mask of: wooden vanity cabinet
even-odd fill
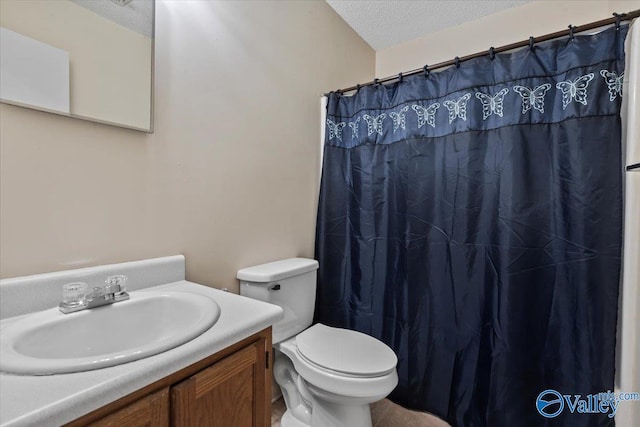
[[[271,327],[262,331],[194,364],[67,424],[68,427],[90,426],[95,427],[117,426],[138,427],[163,427],[167,426],[184,427],[269,427],[271,423],[271,368],[273,358],[271,342]]]
[[[176,385],[171,388],[171,425],[176,426],[249,427],[263,426],[266,419],[264,392],[266,379],[264,373],[266,362],[264,348],[258,342],[246,347]]]
[[[159,391],[142,398],[133,403],[102,418],[90,424],[93,427],[114,427],[118,426],[137,427],[169,427],[169,388],[165,388]]]

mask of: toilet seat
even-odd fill
[[[394,352],[386,345],[380,341],[368,335],[352,330],[331,327],[318,323],[307,329],[296,336],[297,351],[301,357],[318,368],[327,370],[337,375],[343,375],[351,377],[376,377],[386,375],[395,369],[397,362],[397,358]]]
[[[296,348],[295,337],[273,346],[292,361],[298,374],[313,387],[335,395],[337,401],[344,401],[347,397],[351,400],[363,398],[371,402],[385,397],[394,389],[398,381],[397,373],[395,369],[385,375],[370,377],[350,375],[333,371],[320,367],[316,364],[308,362],[306,358],[302,357]]]

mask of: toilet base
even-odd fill
[[[369,405],[343,405],[325,401],[317,400],[312,412],[312,418],[311,427],[372,427],[372,424]]]
[[[308,424],[296,418],[288,409],[283,415],[280,422],[281,427],[371,427],[372,424],[369,405],[359,405],[351,406],[335,404],[328,402],[316,402],[311,412],[311,422]]]
[[[274,367],[274,375],[282,391],[287,409],[281,420],[281,427],[372,427],[369,402],[358,402],[359,399],[352,399],[353,404],[345,404],[346,397],[340,397],[318,389],[307,383],[296,371],[290,359],[279,351],[277,351]]]
[[[283,427],[309,427],[309,424],[306,424],[294,417],[288,409],[283,415],[280,422],[280,426]]]

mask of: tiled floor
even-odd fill
[[[371,405],[371,411],[373,427],[450,427],[447,423],[436,417],[427,413],[412,411],[395,404],[386,399]],[[280,427],[280,419],[285,410],[285,405],[282,399],[278,399],[272,406],[272,427]]]

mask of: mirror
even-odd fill
[[[149,0],[0,0],[0,69],[0,102],[148,132],[153,132],[153,65],[155,1]]]

